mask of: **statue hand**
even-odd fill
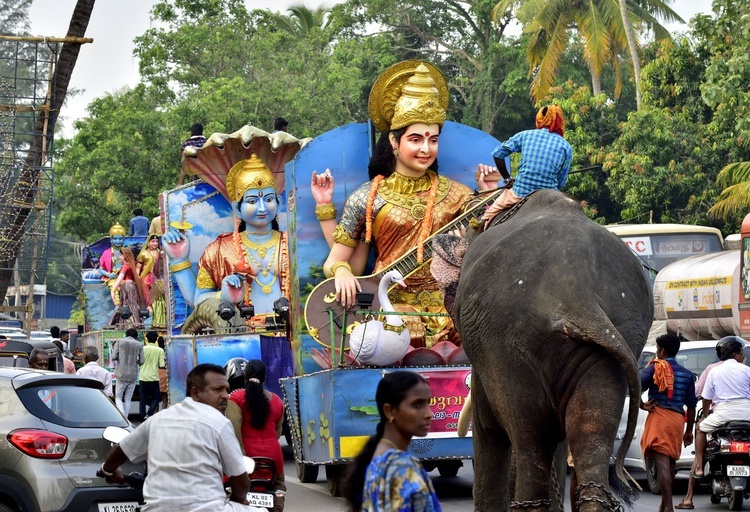
[[[178,263],[183,261],[187,261],[190,251],[190,242],[184,232],[171,228],[162,238],[163,250],[172,263]]]
[[[315,171],[313,171],[311,181],[311,192],[317,205],[329,204],[333,202],[334,184],[334,179],[329,168],[323,173],[319,174]]]
[[[337,267],[335,277],[335,283],[336,297],[344,308],[355,305],[356,301],[356,293],[361,290],[361,286],[351,271],[345,267]]]
[[[222,300],[227,300],[235,304],[242,302],[245,294],[245,285],[246,279],[239,274],[231,274],[222,279],[221,290],[221,296]]]
[[[484,191],[497,188],[497,184],[498,180],[502,179],[497,168],[495,167],[483,164],[479,164],[477,170],[477,183],[479,191]]]

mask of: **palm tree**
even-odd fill
[[[515,8],[517,17],[524,26],[524,32],[531,36],[527,49],[527,59],[534,78],[532,84],[532,96],[537,100],[544,97],[554,82],[562,55],[569,43],[569,30],[578,30],[584,45],[584,55],[591,74],[593,94],[601,93],[600,75],[607,61],[613,64],[619,80],[618,57],[630,48],[630,56],[637,55],[637,42],[633,32],[631,45],[625,27],[632,29],[633,25],[643,25],[653,30],[657,39],[669,38],[667,30],[659,23],[655,15],[667,21],[681,21],[680,17],[667,5],[672,0],[502,0],[495,5],[492,14],[494,20],[500,19],[507,10]],[[627,8],[622,10],[623,3]]]
[[[278,28],[286,31],[300,39],[307,38],[314,29],[324,29],[328,26],[330,9],[322,6],[312,10],[303,4],[291,5],[287,11],[291,14],[285,15],[279,14],[276,19]]]
[[[12,190],[12,199],[0,208],[0,217],[9,222],[0,228],[0,240],[4,241],[0,253],[0,296],[4,298],[12,275],[12,270],[19,253],[28,218],[32,212],[35,197],[37,178],[43,164],[44,146],[48,134],[53,134],[60,106],[64,103],[72,73],[81,47],[81,42],[65,42],[60,51],[52,80],[55,85],[50,102],[55,107],[46,115],[38,114],[35,121],[34,134],[31,140],[25,164],[21,174]],[[95,0],[77,0],[66,37],[72,40],[83,38],[89,23]],[[4,236],[4,233],[11,233],[15,236]]]
[[[724,167],[717,176],[717,183],[724,188],[720,195],[716,204],[709,209],[708,213],[714,217],[721,218],[725,220],[732,214],[747,210],[750,205],[750,162],[745,161],[730,164]]]
[[[641,71],[638,47],[633,28],[630,21],[630,17],[627,5],[627,0],[619,0],[620,9],[623,25],[627,40],[632,62],[634,72],[636,96],[636,104],[637,110],[641,110],[641,103],[642,97],[640,89],[641,77]]]

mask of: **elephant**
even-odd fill
[[[452,313],[465,350],[473,367],[472,398],[474,406],[473,444],[475,468],[474,511],[495,511],[516,508],[549,511],[551,469],[555,448],[567,439],[578,477],[579,511],[614,510],[621,506],[609,489],[609,462],[626,395],[630,398],[626,433],[616,457],[615,473],[625,486],[623,459],[634,433],[641,393],[637,362],[653,319],[652,292],[637,258],[619,238],[586,217],[577,203],[556,190],[540,190],[528,196],[525,202],[471,240],[463,260]],[[512,446],[515,460],[515,502],[507,494]]]

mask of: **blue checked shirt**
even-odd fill
[[[683,414],[683,406],[694,409],[697,405],[697,398],[695,394],[695,381],[693,373],[691,371],[677,363],[674,358],[667,358],[666,360],[671,366],[674,374],[673,397],[669,401],[667,390],[660,392],[657,386],[654,382],[654,377],[655,369],[654,365],[649,365],[640,372],[642,390],[648,389],[648,400],[655,399],[658,406]]]
[[[564,138],[555,133],[551,133],[547,128],[521,131],[497,147],[492,154],[501,160],[512,153],[521,153],[520,165],[513,187],[514,193],[521,198],[536,190],[543,189],[553,189],[560,190],[566,182],[572,159],[572,147]]]

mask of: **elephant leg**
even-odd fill
[[[540,437],[539,431],[513,432],[512,442],[516,466],[515,487],[515,500],[523,510],[534,511],[550,511],[553,503],[556,499],[555,494],[549,494],[552,487],[552,459],[557,446],[555,442],[545,443]]]
[[[581,489],[581,495],[594,495],[609,501],[614,497],[603,489],[609,489],[609,464],[614,442],[623,408],[626,386],[622,373],[614,361],[604,360],[591,367],[580,379],[568,403],[565,420],[567,437],[573,459],[578,483],[583,484],[590,482],[604,487],[589,486]],[[583,502],[580,507],[580,511],[600,510],[600,505],[595,502]],[[571,489],[571,493],[575,493],[577,489]]]
[[[472,399],[474,403],[473,441],[474,451],[474,484],[473,488],[474,508],[475,512],[488,512],[505,511],[509,510],[508,490],[511,449],[509,437],[496,419],[477,374],[474,372],[472,379]]]

